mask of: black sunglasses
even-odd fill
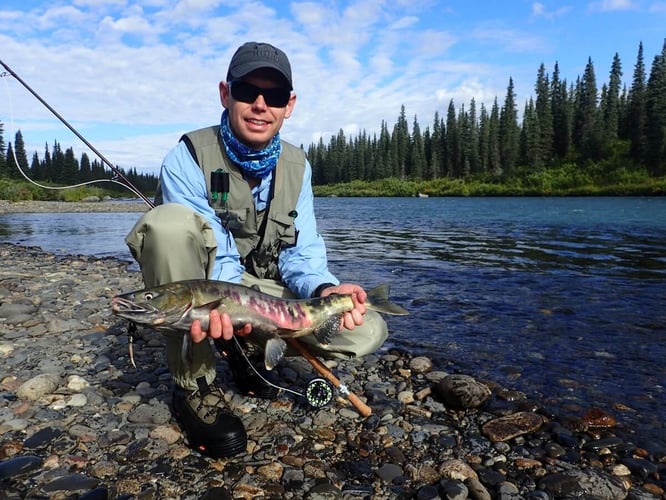
[[[244,81],[237,80],[229,82],[231,95],[235,100],[247,103],[253,103],[259,95],[262,95],[266,104],[270,107],[285,107],[288,103],[291,96],[291,90],[282,87],[272,88],[261,88]]]

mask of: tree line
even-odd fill
[[[360,180],[369,181],[392,178],[402,180],[464,179],[472,178],[501,183],[566,165],[574,175],[594,171],[596,175],[609,177],[618,169],[644,171],[648,176],[658,177],[666,175],[666,39],[661,52],[655,56],[648,75],[640,42],[630,87],[622,84],[623,69],[618,53],[614,56],[607,81],[599,89],[592,60],[588,58],[584,73],[571,83],[561,76],[556,62],[551,75],[541,63],[537,73],[534,96],[528,99],[519,118],[513,81],[511,77],[501,107],[496,97],[490,109],[472,99],[468,105],[457,107],[452,99],[444,117],[436,110],[432,124],[422,130],[415,115],[410,128],[403,104],[396,122],[390,130],[387,122],[382,122],[379,133],[371,136],[365,131],[348,138],[342,130],[325,144],[323,138],[308,147],[307,154],[313,168],[313,185],[320,186]],[[77,160],[71,147],[64,151],[56,140],[50,149],[47,143],[42,158],[35,151],[29,163],[21,133],[17,131],[14,143],[5,144],[0,121],[0,178],[22,179],[17,164],[31,179],[65,185],[114,177],[97,158],[91,161],[85,152]],[[157,179],[153,174],[140,174],[133,168],[122,173],[139,191],[151,193],[155,190]],[[109,190],[124,191],[122,186],[108,184]]]
[[[67,186],[99,180],[108,180],[113,179],[115,174],[105,168],[104,164],[96,158],[91,161],[89,156],[84,151],[78,160],[71,146],[64,151],[59,143],[55,140],[51,148],[46,143],[42,159],[35,151],[29,163],[21,130],[17,130],[14,143],[9,142],[6,146],[3,136],[3,125],[0,121],[0,178],[19,180],[25,179],[21,172],[31,179],[39,183],[49,183],[54,185]],[[157,178],[151,174],[139,174],[135,167],[127,171],[119,167],[120,172],[136,187],[143,192],[154,192],[157,184]],[[110,182],[99,183],[103,189],[120,193],[127,193],[126,187]]]
[[[499,182],[517,176],[525,176],[567,164],[584,171],[595,166],[597,174],[602,175],[616,169],[646,169],[649,176],[663,176],[666,172],[666,40],[662,52],[655,57],[648,77],[645,65],[641,41],[630,87],[622,84],[622,66],[618,53],[614,56],[607,81],[599,89],[592,60],[588,58],[584,74],[571,83],[561,76],[557,62],[551,75],[541,63],[535,83],[535,96],[528,99],[519,122],[513,79],[509,79],[506,95],[501,108],[496,98],[490,109],[472,99],[468,105],[457,108],[451,99],[445,116],[435,113],[433,122],[423,131],[415,115],[410,130],[404,105],[391,131],[387,123],[382,122],[380,132],[371,136],[362,130],[356,137],[346,137],[342,129],[325,144],[323,138],[308,147],[308,157],[312,163],[314,185],[324,185],[348,182],[359,179],[372,180],[391,178],[415,180],[480,178]]]

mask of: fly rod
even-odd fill
[[[118,168],[114,165],[83,136],[61,115],[50,105],[17,74],[6,64],[0,59],[0,65],[20,83],[25,88],[43,105],[54,115],[92,151],[100,158],[102,162],[108,166],[121,181],[128,188],[143,200],[150,208],[154,208],[154,203],[148,198],[129,181]],[[346,387],[322,364],[299,342],[293,342],[292,346],[297,349],[314,368],[343,392],[346,392]],[[348,398],[364,416],[368,416],[372,410],[352,393],[346,394]],[[130,352],[132,352],[132,347],[130,344]]]
[[[114,165],[86,139],[61,115],[50,105],[6,64],[0,59],[0,63],[5,69],[9,73],[43,105],[54,115],[72,132],[92,151],[111,169],[117,178],[121,180],[123,184],[143,200],[150,208],[154,207],[153,202],[142,193],[126,178],[118,167]]]

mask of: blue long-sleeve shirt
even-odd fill
[[[211,224],[218,244],[213,271],[211,278],[236,283],[241,282],[241,275],[245,270],[232,235],[227,233],[212,207],[208,203],[207,186],[202,169],[196,164],[184,143],[180,141],[166,156],[163,162],[160,174],[161,189],[164,203],[177,203],[188,206],[201,215]],[[317,230],[314,209],[314,198],[311,186],[312,169],[306,158],[302,187],[297,203],[296,209],[298,216],[294,221],[298,236],[296,245],[282,250],[278,258],[278,266],[284,283],[296,296],[304,298],[311,297],[317,287],[324,283],[339,284],[339,280],[331,274],[328,268],[325,243]],[[257,211],[266,210],[272,177],[272,173],[251,190]]]

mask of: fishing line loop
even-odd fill
[[[109,179],[98,179],[67,186],[59,186],[55,187],[42,185],[31,179],[23,170],[20,165],[16,156],[16,152],[13,147],[12,154],[16,166],[23,177],[29,182],[43,189],[52,190],[64,190],[104,182],[111,182],[122,186],[132,192],[145,202],[150,208],[154,207],[154,203],[142,193],[122,174],[118,167],[114,165],[108,160],[63,117],[51,106],[35,91],[0,59],[0,65],[6,69],[0,76],[12,76],[44,106],[97,156],[103,164],[109,166],[114,175]],[[10,111],[10,119],[13,126],[13,112],[11,95],[7,83],[5,79]]]

